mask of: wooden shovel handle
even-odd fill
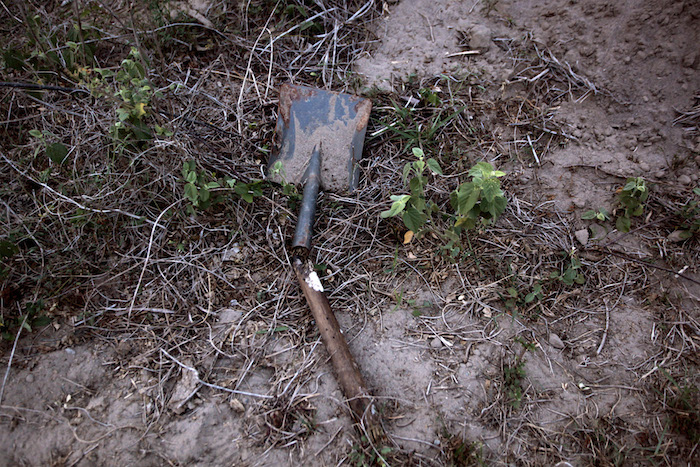
[[[373,438],[377,438],[381,432],[381,426],[378,422],[378,416],[373,399],[369,394],[359,369],[352,355],[325,294],[319,278],[308,261],[304,261],[298,256],[294,256],[292,260],[294,269],[299,283],[319,329],[322,340],[328,352],[341,389],[357,421],[363,424]]]

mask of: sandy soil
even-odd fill
[[[583,311],[572,305],[580,291],[565,291],[550,308],[557,312],[534,322],[504,314],[494,284],[478,284],[458,269],[428,284],[413,276],[395,277],[394,289],[403,297],[361,315],[339,311],[338,318],[371,389],[386,405],[387,444],[401,455],[389,464],[468,465],[466,460],[447,455],[455,437],[477,443],[474,456],[491,465],[614,465],[616,447],[667,448],[675,466],[698,463],[699,450],[679,450],[692,458],[673,457],[676,446],[656,437],[661,419],[647,383],[674,355],[674,347],[662,339],[658,323],[661,295],[678,292],[680,306],[696,324],[700,314],[698,285],[661,274],[615,288],[616,294]],[[591,225],[579,217],[586,209],[615,208],[615,191],[627,177],[642,176],[666,190],[682,193],[697,185],[700,165],[700,139],[672,122],[680,109],[690,108],[700,85],[700,5],[695,1],[507,0],[492,2],[441,0],[387,2],[384,16],[374,25],[379,41],[353,65],[365,85],[401,93],[402,80],[412,72],[444,90],[440,76],[475,74],[488,85],[483,100],[516,99],[524,104],[537,99],[546,106],[540,121],[519,125],[504,115],[485,116],[500,145],[489,154],[490,160],[507,171],[511,206],[543,207],[564,215],[549,225],[551,237],[527,240],[544,252],[550,238],[584,249],[573,233]],[[265,342],[265,364],[250,369],[237,385],[223,388],[201,383],[246,363],[245,353],[255,351],[256,323],[236,302],[218,311],[208,337],[217,350],[196,361],[176,358],[159,348],[144,349],[126,331],[120,339],[104,342],[85,331],[63,325],[20,340],[4,389],[0,422],[0,457],[5,465],[304,465],[363,464],[352,454],[358,440],[319,339],[298,351],[293,336],[282,334]],[[578,81],[568,90],[536,87],[544,77],[516,59],[519,45],[526,42]],[[522,406],[506,403],[504,368],[523,361]],[[650,260],[665,240],[631,236],[620,241],[626,253]],[[429,253],[411,244],[401,255],[416,264]],[[153,368],[152,361],[176,363],[167,375]],[[615,433],[616,445],[606,444],[600,432]],[[607,285],[599,282],[582,293],[604,292]],[[309,380],[298,388],[291,383],[302,374]],[[335,283],[326,284],[332,299]],[[533,344],[528,352],[520,340]],[[698,270],[686,271],[697,280]],[[615,276],[626,282],[625,271]],[[697,346],[699,334],[689,337]],[[537,261],[535,251],[526,260]]]

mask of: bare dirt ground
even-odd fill
[[[99,29],[95,63],[117,70],[133,44],[148,58],[149,80],[164,93],[143,108],[149,125],[169,128],[144,144],[115,146],[109,136],[119,102],[72,93],[1,88],[2,319],[3,331],[0,406],[0,459],[7,465],[691,465],[699,463],[700,251],[697,234],[681,240],[682,210],[693,199],[700,172],[700,5],[693,1],[404,1],[396,2],[154,2],[143,9],[120,2],[8,3],[2,14],[2,38],[14,50],[30,50],[46,30],[61,36],[77,18]],[[289,264],[286,247],[293,232],[298,200],[262,180],[276,119],[277,87],[286,80],[364,94],[374,101],[360,186],[352,195],[321,194],[312,256],[355,358],[380,406],[386,438],[372,444],[355,428]],[[406,193],[400,174],[415,145],[440,162],[445,176],[431,176],[427,189],[441,207],[475,162],[488,161],[501,170],[508,208],[494,225],[466,233],[454,259],[436,234],[407,241],[401,220],[380,218],[392,194]],[[192,158],[203,171],[247,183],[252,202],[220,189],[226,198],[206,209],[187,210],[181,165]],[[651,195],[627,234],[617,231],[618,193],[629,177],[644,177]],[[62,164],[42,158],[44,141],[28,134],[36,128],[70,149]],[[33,66],[13,67],[6,53],[2,81],[38,82]],[[74,88],[88,85],[63,69],[42,74],[42,83]],[[612,219],[582,220],[583,212],[606,209]],[[19,33],[36,14],[34,35]],[[569,269],[581,277],[575,281],[559,278]]]

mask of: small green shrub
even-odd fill
[[[367,437],[363,435],[359,443],[354,444],[348,458],[350,465],[357,467],[384,466],[390,465],[386,459],[393,454],[394,450],[391,446],[374,446],[368,441]]]
[[[583,213],[581,217],[584,220],[592,220],[594,219],[602,222],[610,220],[610,216],[607,210],[602,208],[598,210],[589,210]]]
[[[49,82],[55,78],[58,72],[75,79],[77,73],[81,68],[93,65],[95,61],[94,57],[98,42],[101,37],[99,30],[88,25],[70,24],[65,28],[43,23],[40,15],[28,16],[25,26],[28,40],[27,46],[19,48],[9,47],[3,53],[5,67],[17,70],[29,70],[35,74],[39,80]]]
[[[51,319],[43,313],[44,304],[42,299],[35,302],[30,302],[25,305],[23,313],[15,317],[7,317],[0,315],[0,333],[5,340],[14,340],[19,326],[31,333],[34,327],[38,327],[45,326],[51,323]]]
[[[96,70],[105,79],[113,78],[117,89],[113,96],[118,99],[119,106],[116,110],[117,120],[111,127],[110,132],[114,139],[127,144],[132,143],[141,143],[153,139],[154,130],[150,128],[147,122],[150,115],[149,111],[152,100],[156,97],[162,97],[161,93],[157,91],[147,78],[146,73],[140,53],[136,48],[132,48],[128,56],[121,63],[119,69],[115,75],[109,70],[102,69]]]
[[[410,194],[398,195],[391,195],[392,206],[381,214],[382,218],[400,216],[407,229],[417,234],[421,234],[433,214],[440,213],[452,220],[452,225],[444,232],[432,231],[442,237],[449,246],[458,242],[459,236],[463,230],[492,224],[502,213],[505,209],[507,201],[501,189],[499,180],[505,173],[494,169],[489,163],[479,162],[470,169],[469,174],[473,180],[461,184],[450,196],[450,202],[455,214],[441,213],[437,204],[426,196],[427,169],[434,175],[443,175],[439,162],[432,158],[425,158],[424,152],[419,148],[413,148],[413,154],[417,160],[405,164],[403,172],[403,180],[410,190]]]
[[[67,157],[68,153],[68,148],[60,142],[48,143],[47,137],[56,138],[53,134],[34,129],[33,129],[28,132],[33,137],[39,139],[44,149],[44,153],[50,160],[59,165],[63,163]],[[34,157],[36,157],[42,147],[39,147],[35,150]]]
[[[425,224],[431,212],[437,212],[437,206],[431,201],[427,201],[425,195],[425,186],[427,182],[427,178],[424,174],[426,167],[435,175],[442,175],[442,170],[438,162],[433,157],[426,160],[423,150],[419,148],[413,148],[413,154],[418,160],[406,163],[403,170],[403,179],[404,185],[408,185],[411,195],[391,195],[392,204],[390,209],[380,214],[382,218],[386,218],[400,215],[406,227],[415,233],[419,233]]]
[[[576,257],[575,250],[564,253],[565,258],[563,267],[561,271],[555,271],[551,273],[550,278],[559,280],[565,284],[570,286],[575,283],[581,285],[585,283],[585,277],[580,271],[582,264],[580,260]]]
[[[451,203],[457,214],[457,218],[454,225],[455,228],[474,228],[477,224],[490,225],[502,214],[506,207],[507,201],[501,188],[499,178],[505,176],[504,172],[495,170],[491,164],[484,162],[479,162],[469,170],[472,181],[461,184],[451,197]]]
[[[504,301],[506,308],[515,312],[529,307],[544,299],[543,285],[537,281],[532,287],[528,293],[525,293],[526,290],[518,290],[518,288],[511,286],[506,289],[506,296],[501,297]]]
[[[683,220],[679,228],[681,238],[686,239],[691,237],[699,232],[700,232],[700,187],[697,187],[692,190],[695,197],[696,198],[688,200],[686,204],[681,208],[680,214]]]
[[[511,364],[507,364],[503,366],[503,383],[507,402],[516,410],[520,409],[523,395],[522,383],[526,376],[524,364],[524,356],[527,351],[534,350],[536,347],[534,343],[528,342],[519,336],[514,339],[517,343],[521,344],[522,348],[516,358]]]
[[[642,214],[644,209],[646,200],[648,199],[649,193],[645,180],[641,177],[637,177],[627,179],[626,183],[619,193],[618,198],[621,205],[622,212],[618,217],[616,223],[616,228],[622,232],[629,232],[631,227],[631,218]]]
[[[206,210],[213,206],[224,202],[232,192],[248,203],[252,203],[254,198],[262,196],[265,182],[261,180],[254,180],[249,183],[240,182],[228,177],[224,178],[202,170],[198,171],[194,159],[184,163],[181,171],[184,184],[184,198],[191,203],[186,207],[188,214],[194,214],[197,209]]]

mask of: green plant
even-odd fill
[[[138,49],[132,48],[128,55],[121,63],[120,68],[115,75],[109,70],[102,69],[96,70],[105,79],[113,77],[117,87],[114,97],[118,99],[120,104],[116,111],[117,121],[112,125],[110,132],[115,140],[125,143],[137,143],[147,141],[153,138],[153,132],[147,123],[151,103],[154,97],[162,97],[161,93],[155,90],[153,86],[147,78],[143,60]]]
[[[516,311],[530,307],[536,303],[532,302],[540,301],[544,299],[544,293],[542,288],[542,284],[540,282],[533,284],[531,291],[525,295],[515,287],[509,287],[505,290],[507,295],[503,297],[506,308],[510,310]]]
[[[700,443],[700,391],[697,386],[687,382],[681,383],[671,376],[667,370],[660,368],[661,372],[671,385],[671,391],[672,395],[667,400],[666,406],[669,413],[668,425],[672,432],[684,435],[694,444]]]
[[[286,175],[282,161],[277,160],[270,171],[270,176],[273,178],[277,178],[281,179],[282,193],[289,198],[289,205],[290,209],[295,210],[297,209],[297,204],[302,200],[302,196],[295,185],[287,182]]]
[[[361,437],[360,443],[355,443],[348,457],[351,465],[358,467],[383,466],[382,467],[390,465],[387,461],[387,458],[395,451],[389,446],[376,447],[369,442],[366,436]]]
[[[450,433],[445,429],[442,434],[444,449],[443,451],[447,459],[448,464],[456,467],[479,466],[485,465],[483,454],[483,445],[479,442],[472,442],[465,440],[461,437]]]
[[[42,299],[36,302],[31,302],[26,304],[23,313],[15,317],[7,317],[0,315],[0,332],[5,340],[13,340],[20,326],[27,331],[32,332],[33,328],[49,325],[52,320],[43,313],[44,304]]]
[[[425,173],[427,169],[435,175],[443,175],[439,162],[432,158],[426,158],[422,149],[413,147],[413,154],[417,160],[404,164],[403,180],[410,190],[410,194],[398,195],[391,195],[392,206],[381,214],[382,218],[401,216],[404,224],[418,239],[427,230],[426,225],[432,226],[429,230],[444,241],[440,248],[441,252],[448,254],[450,258],[455,259],[461,254],[468,255],[471,250],[471,244],[465,253],[462,241],[463,230],[492,224],[502,213],[505,209],[507,201],[501,188],[499,178],[506,174],[494,169],[491,164],[484,162],[477,163],[468,171],[473,180],[461,184],[450,196],[450,204],[454,210],[452,214],[441,211],[437,203],[428,198],[426,191],[427,177]],[[445,230],[440,230],[427,222],[436,212],[442,219],[449,219],[451,224]],[[406,244],[413,236],[412,234],[405,238]]]
[[[528,350],[533,350],[536,348],[534,343],[527,342],[519,336],[513,339],[523,347],[512,363],[503,365],[503,381],[506,397],[509,404],[516,410],[520,408],[523,394],[522,383],[526,376],[523,357]]]
[[[33,137],[39,139],[44,149],[45,155],[51,160],[59,165],[63,163],[67,157],[68,153],[68,150],[65,145],[59,142],[48,143],[47,136],[55,137],[55,135],[35,129],[33,129],[28,132]],[[34,153],[35,158],[42,147],[38,146]]]
[[[644,208],[644,204],[649,196],[649,192],[645,181],[642,177],[628,178],[626,183],[619,192],[618,197],[619,201],[622,206],[622,212],[617,219],[616,224],[616,228],[622,232],[629,232],[631,225],[631,218],[635,216],[640,216],[643,212]]]
[[[583,213],[581,217],[584,220],[590,220],[595,219],[599,221],[605,221],[610,220],[610,216],[607,210],[603,208],[596,210],[589,210]]]
[[[195,208],[206,210],[212,205],[223,201],[224,197],[220,195],[212,197],[213,191],[226,185],[230,188],[235,188],[235,181],[230,179],[223,182],[214,179],[212,175],[204,171],[197,172],[196,163],[194,160],[183,162],[182,173],[183,179],[185,180],[184,191],[184,197],[191,203],[188,207],[188,211],[191,215]]]
[[[484,162],[479,162],[469,170],[469,174],[472,178],[471,182],[462,183],[453,193],[451,197],[451,203],[457,214],[454,227],[458,229],[465,228],[474,228],[477,224],[488,225],[493,223],[502,214],[506,207],[507,201],[501,188],[498,178],[503,177],[506,173],[494,169],[491,164]]]
[[[74,80],[77,72],[83,67],[92,66],[97,45],[101,35],[98,29],[83,25],[81,21],[76,24],[70,24],[65,28],[43,23],[40,15],[28,16],[25,24],[28,41],[27,48],[19,48],[9,47],[4,51],[3,56],[5,67],[17,70],[29,70],[36,74],[38,79],[42,81],[49,81],[55,78],[57,72],[61,72]]]
[[[582,266],[581,260],[577,258],[575,249],[572,249],[572,251],[563,253],[565,257],[563,270],[559,271],[554,271],[550,274],[550,278],[559,280],[565,284],[570,286],[575,283],[580,285],[585,283],[585,276],[579,271]]]
[[[693,188],[693,193],[696,198],[690,200],[681,208],[680,213],[683,220],[679,228],[681,230],[680,235],[681,238],[686,239],[691,237],[700,231],[700,187]]]
[[[387,131],[391,131],[404,142],[404,150],[413,147],[431,148],[436,142],[441,131],[458,118],[466,106],[461,106],[457,108],[451,107],[454,111],[445,116],[450,107],[438,105],[440,101],[439,95],[434,91],[422,88],[419,92],[424,103],[433,106],[437,111],[427,119],[419,109],[398,104],[394,104],[390,122],[384,124]]]
[[[390,209],[380,214],[382,218],[401,216],[405,226],[411,231],[419,233],[426,222],[430,213],[437,211],[437,205],[431,201],[427,201],[425,195],[425,186],[427,182],[427,178],[424,174],[426,167],[434,174],[442,176],[442,170],[438,162],[432,158],[425,159],[424,151],[419,148],[413,148],[412,153],[418,160],[406,163],[403,170],[403,183],[408,185],[411,195],[391,195],[392,204]]]
[[[0,279],[3,279],[9,275],[10,267],[3,264],[3,260],[11,259],[13,256],[19,252],[19,248],[13,241],[7,240],[0,240]]]
[[[196,209],[205,210],[224,201],[228,195],[232,192],[248,203],[252,203],[255,198],[263,195],[264,180],[254,180],[248,183],[240,182],[228,177],[221,177],[217,178],[215,174],[202,170],[198,171],[194,160],[184,162],[181,172],[184,183],[184,196],[190,203],[187,207],[188,214],[193,214]]]

